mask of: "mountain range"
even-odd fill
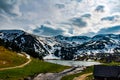
[[[15,51],[20,52],[25,52],[30,55],[34,57],[41,58],[39,59],[45,58],[47,59],[52,57],[60,59],[71,60],[76,58],[76,56],[87,55],[94,55],[98,53],[110,53],[108,54],[116,53],[120,53],[120,34],[102,34],[96,35],[92,37],[82,36],[73,36],[69,37],[61,35],[50,37],[37,36],[37,35],[30,34],[24,31],[20,30],[0,30],[0,45],[4,46]]]

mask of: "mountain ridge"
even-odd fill
[[[44,37],[33,35],[21,30],[0,30],[0,45],[3,45],[16,51],[21,51],[25,52],[34,57],[39,57],[40,59],[50,54],[52,54],[59,58],[64,59],[71,60],[76,58],[76,56],[85,55],[89,55],[94,54],[94,55],[98,53],[111,53],[109,54],[116,53],[120,53],[120,34],[102,34],[96,35],[92,37],[82,36],[73,36],[69,37],[61,35],[56,36],[52,37]]]

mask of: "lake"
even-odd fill
[[[89,61],[78,61],[66,60],[44,60],[47,62],[58,64],[62,65],[71,66],[88,66],[101,64],[99,62]]]

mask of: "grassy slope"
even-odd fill
[[[29,76],[31,76],[39,73],[54,72],[58,72],[63,70],[69,67],[65,66],[63,66],[55,64],[53,64],[42,61],[36,59],[32,59],[32,62],[26,66],[22,68],[14,69],[10,70],[0,71],[0,79],[9,80],[16,80],[21,79],[21,80],[26,77]]]
[[[5,47],[0,46],[0,68],[11,67],[20,65],[28,61],[27,57],[26,59],[25,56],[21,56],[17,54],[17,53],[4,48]]]
[[[32,61],[27,65],[22,68],[18,68],[14,69],[4,70],[0,71],[0,80],[2,79],[3,80],[24,80],[22,79],[28,76],[31,76],[39,73],[54,72],[59,72],[67,68],[68,68],[70,67],[54,64],[53,64],[46,62],[36,59],[32,58]],[[18,65],[22,64],[26,62],[26,58],[18,55],[14,52],[8,50],[3,47],[0,46],[0,68],[9,67]],[[5,65],[4,63],[5,61]]]

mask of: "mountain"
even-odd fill
[[[96,53],[119,53],[120,51],[120,35],[110,34],[100,34],[98,35],[97,35],[91,38],[86,36],[77,36],[67,37],[60,35],[50,38],[48,38],[44,39],[48,41],[45,42],[48,42],[47,45],[51,46],[51,49],[49,50],[53,51],[50,53],[54,53],[54,55],[63,59],[73,59],[77,56],[80,56],[81,54],[85,55],[89,55],[93,54],[96,55]]]
[[[120,46],[120,35],[108,34],[100,34],[102,35],[97,35],[92,38],[91,39],[91,40],[85,43],[84,43],[78,47],[82,50],[87,50],[89,52],[90,51],[94,53],[102,53],[100,52],[105,53],[114,53],[117,47],[118,49]]]
[[[30,34],[27,33],[23,31],[19,30],[0,30],[0,45],[2,45],[15,51],[20,52],[18,51],[23,52],[25,52],[34,57],[39,57],[40,58],[45,55],[48,54],[48,51],[45,49],[37,38],[37,36]]]
[[[92,37],[82,36],[73,36],[69,37],[60,35],[52,37],[46,37],[38,36],[31,34],[25,32],[20,30],[0,30],[0,45],[2,45],[6,47],[16,51],[20,51],[25,52],[34,57],[40,57],[38,58],[46,57],[48,58],[53,56],[56,59],[64,59],[68,60],[77,59],[75,58],[79,56],[92,55],[90,54],[95,55],[99,53],[107,53],[111,54],[116,53],[120,53],[120,34],[117,35],[113,34],[100,34],[95,36],[91,38]],[[53,59],[52,57],[51,59]]]

